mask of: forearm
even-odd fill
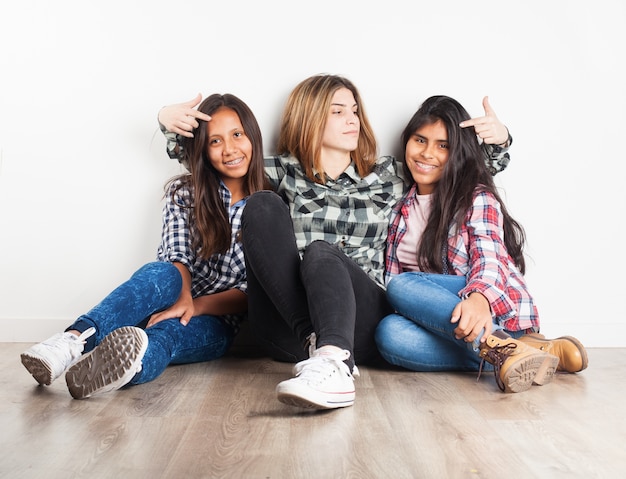
[[[189,271],[186,266],[181,263],[173,262],[172,264],[177,268],[182,277],[182,281],[181,296],[186,295],[191,296],[191,275]]]

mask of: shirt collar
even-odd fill
[[[326,174],[326,183],[332,183],[339,184],[343,186],[349,186],[358,183],[362,179],[357,172],[353,161],[351,161],[347,168],[335,179],[330,178]],[[313,172],[316,178],[320,178],[320,173],[314,170]]]
[[[219,193],[222,200],[226,207],[230,207],[230,205],[232,197],[231,193],[221,179],[219,179]]]

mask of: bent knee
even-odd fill
[[[380,351],[387,350],[388,348],[395,349],[394,345],[397,341],[399,339],[403,337],[403,328],[404,318],[397,314],[392,314],[384,317],[378,324],[375,331],[375,341]]]
[[[246,213],[249,217],[252,213],[259,214],[265,212],[263,211],[271,210],[279,206],[285,208],[285,203],[279,195],[272,191],[266,190],[258,191],[249,196],[246,202],[243,214],[245,217]]]
[[[168,281],[176,278],[180,278],[180,274],[178,270],[174,265],[174,264],[168,261],[155,261],[146,264],[141,267],[133,274],[132,278],[137,279],[139,278],[145,281],[150,281],[160,285],[163,281]]]
[[[336,246],[332,245],[326,241],[322,240],[315,240],[309,244],[306,248],[304,252],[304,258],[308,257],[310,261],[313,260],[323,258],[328,258],[333,256],[337,256],[342,257],[338,254],[343,254]]]

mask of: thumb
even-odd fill
[[[450,322],[452,323],[456,323],[460,320],[461,314],[461,303],[458,303],[453,310],[452,315],[451,313],[451,318]]]
[[[495,112],[490,105],[488,96],[484,96],[482,104],[485,112],[485,116],[491,116],[495,117],[496,116]]]
[[[190,107],[190,108],[194,108],[196,106],[201,102],[202,98],[202,97],[201,93],[198,93],[193,99],[187,102],[186,101],[186,105]]]

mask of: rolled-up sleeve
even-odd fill
[[[166,200],[163,209],[163,217],[161,241],[157,253],[157,259],[160,261],[177,262],[186,266],[193,275],[193,265],[195,262],[195,252],[192,246],[191,232],[189,228],[192,198],[189,189],[184,187],[180,188],[180,181],[175,181],[169,188],[166,194]]]
[[[517,315],[516,303],[507,295],[507,287],[511,273],[508,267],[509,263],[508,253],[504,243],[503,218],[499,204],[492,195],[481,193],[476,196],[472,207],[467,218],[468,251],[470,268],[467,274],[467,285],[459,294],[464,298],[472,292],[479,292],[485,296],[491,305],[492,311],[498,321],[503,321]]]

